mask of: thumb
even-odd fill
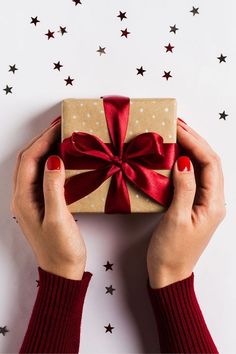
[[[43,183],[43,188],[45,208],[45,215],[49,216],[63,210],[63,209],[67,208],[65,199],[64,194],[65,170],[64,164],[61,158],[57,155],[50,155],[45,164]]]
[[[196,188],[196,183],[193,166],[191,161],[188,156],[180,156],[177,160],[174,165],[173,172],[173,177],[174,193],[172,201],[170,206],[167,212],[173,212],[177,215],[181,213],[182,215],[186,216],[191,215],[192,208],[195,196]]]

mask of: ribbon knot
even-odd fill
[[[59,153],[64,162],[66,169],[89,169],[91,170],[67,178],[65,184],[65,195],[66,203],[70,204],[84,197],[92,192],[100,186],[106,179],[111,178],[105,204],[105,213],[130,213],[131,211],[129,195],[127,187],[127,182],[133,184],[136,188],[144,193],[158,203],[167,207],[171,200],[173,191],[171,179],[155,171],[157,169],[170,170],[176,159],[180,154],[180,149],[177,143],[164,143],[162,138],[158,133],[154,132],[144,133],[136,136],[127,142],[124,142],[127,130],[129,114],[130,102],[129,97],[115,96],[106,96],[102,98],[106,120],[111,143],[104,143],[101,139],[94,135],[83,132],[73,132],[71,136],[63,140],[59,145]]]

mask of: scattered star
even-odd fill
[[[171,71],[165,72],[167,71],[164,71],[164,75],[162,77],[166,78],[167,81],[170,77],[172,77],[170,73],[171,73]]]
[[[54,70],[58,70],[59,72],[62,66],[63,68],[63,66],[60,62],[59,60],[57,63],[53,63],[54,65],[53,71]]]
[[[37,287],[39,287],[40,283],[39,284],[39,280],[36,280],[37,284]]]
[[[30,24],[34,24],[36,27],[37,23],[41,22],[39,21],[37,15],[36,17],[31,17],[31,21]]]
[[[17,69],[15,63],[14,65],[9,65],[10,69],[9,68],[9,72],[12,72],[14,74],[16,70],[18,70],[18,67]]]
[[[136,68],[137,72],[137,75],[142,75],[143,77],[144,72],[146,72],[145,68],[144,70],[142,65],[140,68]]]
[[[107,263],[104,265],[102,265],[106,268],[106,272],[108,270],[114,270],[112,268],[113,264],[111,264],[108,260]]]
[[[123,19],[127,19],[126,14],[126,12],[123,12],[119,11],[119,15],[116,17],[119,17],[122,22]]]
[[[125,30],[121,30],[122,34],[121,33],[121,37],[124,36],[127,38],[130,33],[129,31],[128,33],[127,27]]]
[[[176,27],[176,23],[174,26],[170,26],[170,31],[168,32],[174,32],[172,33],[176,34],[176,31],[180,29]]]
[[[110,287],[106,287],[106,294],[109,293],[109,294],[113,295],[113,293],[116,289],[111,286],[113,285],[108,286]]]
[[[106,328],[106,332],[105,333],[109,332],[112,333],[112,331],[114,328],[114,326],[113,328],[109,322],[108,326],[103,326]]]
[[[60,26],[60,30],[57,32],[60,32],[62,36],[66,33],[68,33],[66,29],[66,27],[64,27]]]
[[[78,4],[82,4],[80,0],[72,0],[75,4],[76,7]]]
[[[48,37],[48,41],[50,38],[56,38],[54,36],[54,32],[51,32],[49,29],[48,31],[45,35]]]
[[[227,56],[225,56],[222,54],[218,57],[216,58],[219,59],[219,63],[223,62],[227,62],[226,61]]]
[[[15,216],[13,216],[13,220],[14,218],[17,224],[18,222]]]
[[[172,44],[169,43],[168,46],[165,46],[166,50],[166,52],[172,52],[173,48],[175,47],[170,45]]]
[[[220,117],[219,119],[223,119],[226,120],[226,116],[227,118],[228,114],[226,114],[225,110],[221,113],[219,113]]]
[[[70,77],[69,75],[67,79],[64,79],[65,82],[66,80],[66,86],[69,85],[73,85],[73,83],[71,83],[75,80],[71,78]]]
[[[99,49],[97,51],[100,55],[101,57],[102,54],[106,54],[105,50],[106,48],[107,47],[103,47],[99,46]]]
[[[5,325],[4,327],[0,327],[0,335],[1,333],[4,337],[7,331],[8,333],[9,331],[9,329],[8,331]]]
[[[200,9],[198,8],[192,7],[192,11],[191,9],[190,13],[191,11],[194,17],[196,14],[199,14],[198,10]]]
[[[12,94],[12,88],[14,87],[8,87],[10,86],[6,85],[6,88],[2,89],[6,92],[6,95],[10,93]]]

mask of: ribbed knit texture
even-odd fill
[[[208,329],[196,297],[194,287],[194,272],[189,277],[180,281],[171,284],[162,288],[156,289],[150,287],[149,277],[147,280],[147,286],[148,292],[153,309],[158,329],[160,346],[161,353],[219,353],[215,345]]]
[[[92,276],[91,272],[84,272],[83,276],[81,280],[72,280],[47,272],[38,266],[39,278],[39,288],[27,330],[21,347],[19,353],[78,353],[80,341],[80,337],[81,321],[84,301],[88,285]]]

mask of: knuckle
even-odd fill
[[[215,152],[212,152],[211,156],[210,154],[210,159],[212,163],[220,165],[221,163],[221,159],[219,155]]]
[[[209,209],[209,211],[210,215],[216,219],[217,220],[223,220],[226,215],[226,209],[224,205],[223,206],[219,205],[212,205]]]

